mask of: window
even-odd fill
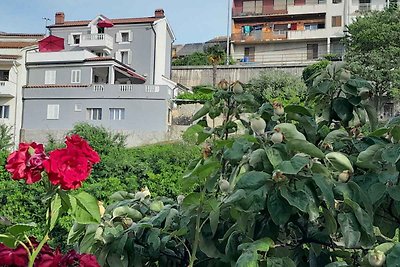
[[[121,35],[122,42],[129,42],[129,32],[122,32]]]
[[[90,120],[101,120],[102,118],[102,109],[100,108],[87,108],[87,118]]]
[[[56,82],[56,71],[54,70],[48,70],[46,71],[45,72],[45,84],[55,84]]]
[[[245,47],[244,50],[244,62],[254,62],[255,60],[255,47]]]
[[[8,119],[9,117],[9,105],[3,105],[1,106],[0,107],[0,118],[4,119]]]
[[[72,34],[73,44],[76,45],[80,44],[80,36],[82,35],[78,34],[74,34],[73,36]]]
[[[243,1],[243,8],[242,12],[246,14],[262,14],[263,10],[263,1],[258,0],[256,1],[252,0],[254,1]]]
[[[0,70],[0,81],[8,81],[9,79],[9,70]]]
[[[287,6],[286,0],[274,0],[273,3],[274,10],[286,10]]]
[[[59,118],[59,105],[57,104],[50,104],[48,105],[47,106],[47,120],[58,120]]]
[[[340,27],[342,24],[342,16],[332,16],[332,27]]]
[[[82,104],[75,104],[74,111],[77,112],[81,112],[82,110]]]
[[[307,30],[317,30],[318,28],[318,24],[304,24],[304,29]]]
[[[307,44],[307,58],[308,60],[317,59],[318,57],[318,44]]]
[[[71,73],[71,83],[80,83],[81,81],[81,70],[72,70]]]
[[[119,31],[116,35],[116,42],[119,43],[127,43],[132,41],[132,32],[128,30],[126,31]]]
[[[112,108],[108,109],[110,110],[110,120],[124,120],[125,118],[125,108]]]
[[[121,51],[121,62],[125,64],[130,64],[128,63],[129,59],[129,51]]]
[[[337,4],[342,2],[342,0],[332,0],[333,5],[334,4]]]
[[[359,11],[364,12],[366,12],[371,11],[371,0],[359,0]]]

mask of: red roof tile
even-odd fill
[[[15,42],[9,41],[11,42],[0,42],[0,48],[22,48],[37,44],[37,42]]]
[[[110,19],[110,21],[114,24],[132,24],[147,23],[151,23],[155,21],[160,19],[161,18],[149,17],[146,17],[142,18],[128,18]],[[80,20],[78,21],[66,21],[65,20],[63,24],[55,24],[47,26],[50,28],[57,27],[67,27],[80,26],[84,26],[88,25],[91,21],[92,20]]]
[[[25,33],[12,33],[0,32],[0,36],[19,37],[36,37],[40,38],[44,36],[43,34],[39,34]]]
[[[85,59],[85,61],[102,61],[113,60],[113,57],[108,56],[106,57],[96,57]]]

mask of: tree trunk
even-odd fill
[[[217,77],[217,64],[213,63],[215,64],[212,65],[213,69],[212,77],[213,81],[213,87],[215,87],[217,83],[216,81]]]

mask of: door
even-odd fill
[[[318,44],[307,44],[307,58],[308,60],[317,59],[318,57]]]
[[[255,60],[255,47],[245,47],[244,52],[244,61],[247,62],[254,62]]]

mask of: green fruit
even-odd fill
[[[150,205],[150,210],[154,211],[155,212],[160,212],[164,206],[163,202],[161,201],[153,201]]]
[[[281,106],[274,108],[274,114],[280,116],[284,114],[285,112],[284,113],[284,108]]]
[[[370,96],[370,91],[368,89],[364,88],[362,88],[359,93],[359,97],[360,96],[362,100],[365,100],[369,98]]]
[[[271,136],[271,140],[274,144],[281,143],[282,143],[283,139],[283,137],[284,137],[282,133],[278,132],[276,132]]]
[[[243,93],[243,88],[240,82],[236,81],[238,82],[235,82],[232,88],[232,89],[235,94],[239,94]]]
[[[230,187],[230,183],[227,180],[223,179],[219,181],[219,186],[221,191],[225,193],[229,191]]]
[[[266,126],[266,122],[261,118],[254,118],[250,120],[251,128],[255,134],[262,135],[264,133]]]
[[[177,201],[179,205],[181,205],[185,197],[184,195],[178,195],[177,197]]]
[[[384,253],[380,251],[376,250],[370,250],[368,256],[368,260],[371,266],[376,267],[384,266],[382,265],[385,263],[386,258]]]
[[[142,219],[142,214],[137,210],[127,206],[120,206],[122,207],[118,207],[113,210],[113,217],[128,217],[134,220],[134,221],[138,221]]]
[[[333,165],[333,167],[339,171],[346,171],[346,170],[353,174],[354,170],[350,161],[345,155],[339,152],[331,152],[325,155],[326,159]]]
[[[274,130],[283,134],[285,138],[285,140],[290,140],[295,139],[306,140],[305,136],[300,132],[299,132],[294,124],[288,123],[280,123],[274,127]]]
[[[345,183],[349,180],[350,176],[350,172],[347,170],[345,170],[338,175],[338,180],[341,182]]]
[[[351,76],[351,72],[347,70],[342,70],[340,74],[340,75],[339,79],[344,82],[348,82],[346,81],[350,80]]]

